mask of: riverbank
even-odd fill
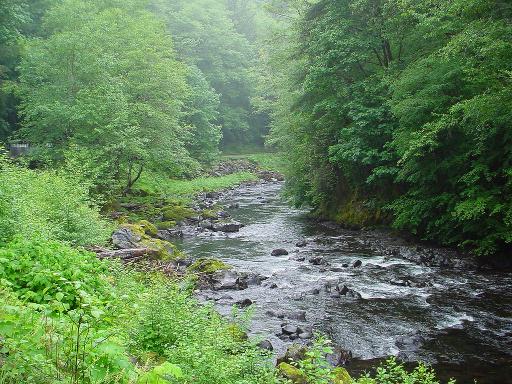
[[[63,382],[80,383],[220,383],[282,383],[288,380],[297,383],[346,383],[348,379],[344,370],[325,364],[325,356],[331,348],[321,339],[293,361],[287,357],[276,370],[267,351],[257,346],[262,338],[251,338],[246,316],[241,313],[222,318],[211,305],[201,305],[191,296],[196,286],[214,271],[228,269],[226,264],[188,263],[179,239],[173,242],[159,237],[159,232],[180,227],[179,223],[201,215],[201,220],[218,225],[228,218],[210,206],[198,206],[190,196],[202,188],[211,188],[211,178],[206,187],[196,180],[171,192],[154,195],[140,190],[128,199],[119,201],[110,213],[125,231],[116,230],[110,242],[119,249],[111,249],[100,241],[110,235],[113,223],[101,217],[82,187],[52,173],[24,170],[18,166],[3,164],[1,178],[0,225],[13,231],[2,232],[0,242],[0,307],[0,379],[6,384],[24,382],[51,384]],[[115,260],[127,250],[139,249],[139,253],[122,265]],[[169,228],[160,229],[154,225],[165,221],[148,221],[157,217],[175,222]],[[198,195],[213,201],[217,199],[211,189]],[[201,233],[230,234],[214,227]],[[215,180],[215,188],[233,178]],[[263,179],[273,174],[262,170]],[[258,185],[244,177],[243,183]],[[271,185],[277,182],[270,177],[266,183]],[[100,257],[88,251],[84,247],[95,250]],[[12,201],[19,205],[11,206],[3,203]],[[171,208],[162,202],[173,203]]]

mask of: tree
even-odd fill
[[[184,66],[177,61],[173,52],[171,39],[165,32],[163,25],[150,13],[135,3],[88,2],[79,0],[66,0],[49,11],[44,19],[48,38],[29,40],[20,68],[21,113],[24,120],[22,135],[37,147],[36,155],[39,160],[54,163],[67,159],[70,164],[81,165],[83,173],[97,185],[104,187],[113,184],[129,190],[146,166],[170,167],[177,162],[188,162],[190,158],[184,146],[187,134],[179,124],[183,102],[187,91]]]

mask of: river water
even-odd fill
[[[269,340],[278,354],[288,346],[278,336],[283,321],[275,313],[298,313],[305,310],[306,318],[289,321],[297,325],[326,333],[336,345],[352,352],[354,358],[347,368],[353,374],[357,375],[391,354],[411,363],[420,360],[432,364],[443,380],[454,376],[458,383],[473,383],[474,378],[480,383],[512,383],[512,276],[504,272],[485,272],[424,266],[379,251],[373,244],[396,244],[403,241],[384,232],[353,231],[334,228],[308,220],[304,211],[292,208],[280,197],[281,183],[263,183],[238,188],[225,195],[221,204],[238,203],[238,208],[226,209],[234,219],[246,224],[239,232],[228,234],[206,231],[196,236],[185,236],[180,245],[191,256],[220,258],[239,270],[256,272],[269,278],[264,284],[237,291],[203,293],[203,299],[213,300],[221,313],[228,315],[234,302],[247,298],[254,302],[250,333]],[[327,287],[339,283],[360,293],[361,298],[354,299],[332,294]],[[275,257],[270,255],[275,248],[283,248],[289,251],[289,255]],[[312,265],[307,259],[320,255],[327,265]],[[294,244],[305,239],[308,245],[299,248]],[[352,266],[357,259],[363,262],[358,269]]]

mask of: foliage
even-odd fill
[[[142,292],[135,292],[139,297],[131,312],[131,316],[127,324],[126,331],[130,336],[132,352],[142,358],[156,354],[156,359],[166,358],[168,362],[180,368],[183,375],[183,382],[212,383],[226,384],[233,383],[275,383],[273,370],[263,352],[249,343],[233,336],[228,323],[210,307],[198,305],[186,292],[181,291],[173,284],[157,279]]]
[[[0,368],[0,381],[5,384],[24,382],[47,384],[64,383],[129,383],[136,374],[135,368],[129,360],[121,340],[115,337],[106,313],[108,309],[102,302],[107,284],[97,272],[104,272],[104,268],[98,268],[99,262],[91,256],[54,242],[37,243],[26,241],[16,242],[1,250],[3,258],[13,254],[24,255],[20,263],[11,262],[12,268],[3,274],[0,290],[0,357],[2,361]],[[41,304],[26,303],[22,298]],[[32,266],[27,263],[29,258],[33,262]],[[32,277],[36,282],[28,281]]]
[[[395,358],[391,358],[379,366],[376,371],[376,373],[373,378],[369,374],[356,380],[355,383],[360,384],[392,384],[396,383],[413,384],[439,384],[439,383],[433,370],[424,364],[420,364],[411,372],[407,372],[403,365],[398,363]],[[447,384],[455,384],[455,380],[450,380]]]
[[[0,278],[2,282],[16,292],[21,299],[31,302],[41,304],[56,301],[62,304],[64,310],[74,309],[80,306],[81,302],[95,296],[107,295],[108,285],[105,280],[106,268],[96,257],[93,253],[73,249],[56,241],[46,241],[36,238],[29,240],[17,239],[7,244],[5,248],[0,248]]]
[[[277,29],[267,62],[267,66],[278,70],[262,89],[268,101],[261,104],[272,111],[273,127],[269,143],[278,144],[288,159],[288,190],[297,203],[311,205],[319,214],[361,225],[391,223],[397,228],[407,230],[425,239],[462,247],[478,254],[506,252],[512,242],[510,200],[510,136],[507,129],[512,121],[510,111],[512,46],[511,9],[505,2],[492,0],[446,1],[346,0],[324,0],[286,8],[291,20],[288,30]]]
[[[217,191],[237,185],[247,181],[255,180],[256,176],[248,172],[239,172],[218,177],[199,177],[189,180],[185,180],[171,179],[162,175],[151,173],[143,175],[139,184],[139,188],[150,194],[157,195],[163,195],[173,197],[188,196],[203,192],[210,192]]]
[[[64,176],[52,171],[42,171],[38,172],[14,165],[0,157],[0,243],[8,241],[14,236],[18,235],[28,239],[38,237],[64,241],[78,245],[103,244],[110,235],[110,226],[100,216],[96,207],[88,196],[87,188],[73,178]]]

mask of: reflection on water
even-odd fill
[[[291,312],[305,309],[307,324],[330,335],[336,344],[351,351],[356,359],[349,367],[354,373],[366,369],[378,359],[394,354],[407,361],[422,360],[433,364],[444,378],[454,376],[461,383],[472,382],[471,377],[477,378],[479,383],[512,383],[512,279],[509,274],[465,272],[420,266],[398,258],[389,258],[375,251],[368,245],[372,237],[379,236],[379,241],[395,241],[388,235],[354,231],[333,230],[304,219],[304,212],[290,207],[279,198],[280,183],[268,183],[239,188],[225,198],[225,203],[238,202],[240,208],[228,210],[235,219],[246,225],[238,233],[226,234],[207,232],[199,236],[184,238],[180,245],[187,253],[196,257],[218,257],[241,270],[257,272],[269,277],[268,282],[275,282],[278,288],[272,289],[267,285],[228,293],[233,297],[232,301],[218,301],[218,311],[228,314],[233,302],[245,298],[253,299],[256,307],[250,332],[268,337],[277,350],[286,346],[274,335],[279,331],[282,320],[266,315],[267,310]],[[360,293],[363,300],[348,300],[325,293],[324,285],[339,282]],[[328,263],[328,267],[293,260],[298,255],[321,255]],[[270,252],[277,248],[284,248],[291,252],[289,256],[271,257]],[[305,237],[309,244],[303,248],[296,248],[295,243]],[[357,260],[364,262],[360,268],[342,267]],[[417,282],[414,286],[405,286],[401,283],[406,280]],[[319,289],[321,294],[310,294],[315,289]]]

